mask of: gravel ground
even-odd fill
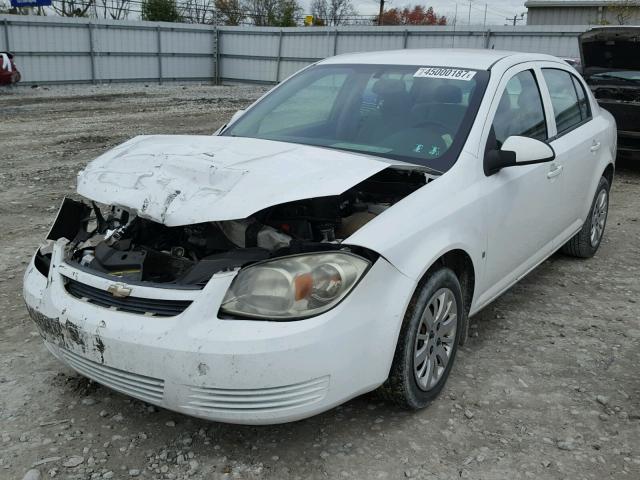
[[[230,478],[479,479],[552,478],[569,479],[640,478],[640,203],[640,168],[620,168],[614,183],[608,230],[599,253],[592,260],[580,261],[556,255],[474,318],[471,340],[461,349],[448,384],[440,398],[424,411],[409,413],[386,404],[373,392],[321,415],[297,423],[268,427],[253,427],[216,424],[157,409],[87,381],[56,361],[46,350],[27,315],[21,295],[21,278],[26,264],[48,228],[63,195],[75,189],[75,173],[96,155],[136,134],[173,133],[210,133],[265,90],[257,87],[167,86],[134,86],[68,87],[0,90],[0,219],[0,478],[9,480],[27,478]]]

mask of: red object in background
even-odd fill
[[[14,55],[8,52],[0,52],[0,85],[7,85],[11,84],[16,83],[21,80],[21,75],[16,66],[13,60]]]

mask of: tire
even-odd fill
[[[458,279],[452,270],[443,267],[432,273],[414,295],[403,321],[389,377],[381,389],[383,396],[394,403],[412,409],[424,408],[440,393],[452,368],[462,332],[466,323],[466,311],[464,307],[461,287]],[[448,351],[448,360],[443,363],[441,357],[445,357]],[[420,360],[427,352],[424,362]],[[436,375],[429,378],[430,373]],[[420,371],[425,373],[420,377]]]
[[[608,180],[603,176],[599,183],[587,217],[580,231],[565,244],[561,248],[561,252],[567,255],[580,258],[590,258],[596,253],[601,243],[604,233],[608,212],[610,186]]]

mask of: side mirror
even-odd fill
[[[504,142],[500,150],[489,150],[485,156],[484,163],[484,171],[487,176],[495,174],[503,168],[521,165],[526,165],[549,162],[555,159],[555,153],[551,146],[544,142],[532,138],[520,136],[510,136]]]

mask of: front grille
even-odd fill
[[[96,288],[66,277],[66,282],[65,287],[68,293],[77,298],[102,307],[114,309],[120,311],[164,317],[169,317],[178,315],[184,311],[192,302],[188,300],[169,300],[153,299],[137,297],[115,297],[110,293],[104,290]]]
[[[628,150],[633,151],[640,151],[640,132],[629,132],[618,129],[618,142],[617,146],[620,151]]]
[[[625,131],[638,133],[638,129],[637,116],[639,108],[639,103],[627,103],[608,100],[599,100],[600,105],[610,113],[613,115],[616,121],[618,131]]]
[[[187,403],[182,407],[211,412],[268,412],[305,406],[319,401],[326,395],[329,384],[329,376],[300,383],[278,387],[254,389],[229,389],[206,387],[190,387]]]
[[[164,390],[164,381],[156,378],[141,375],[110,367],[104,365],[87,359],[77,354],[65,349],[60,349],[63,358],[70,366],[81,374],[111,389],[142,400],[153,403],[158,403],[162,401]]]

